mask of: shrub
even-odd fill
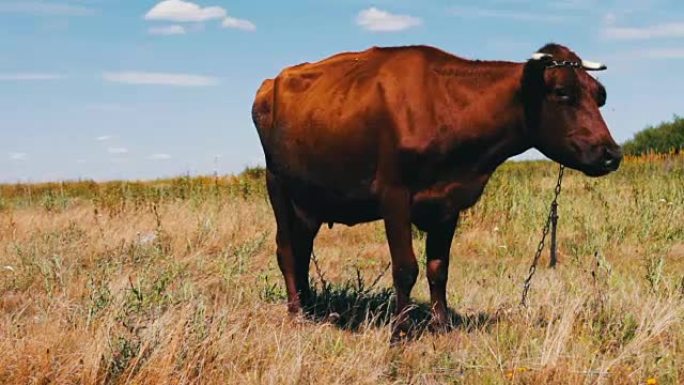
[[[684,147],[684,118],[675,115],[673,121],[669,122],[664,122],[657,126],[651,126],[635,134],[634,138],[623,144],[624,154],[631,155],[640,155],[650,153],[679,153]]]

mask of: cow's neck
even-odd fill
[[[479,97],[471,102],[468,106],[457,113],[455,119],[456,123],[449,139],[444,142],[448,148],[444,148],[451,158],[458,160],[474,172],[488,174],[510,157],[521,153],[532,147],[525,134],[524,113],[520,90],[522,71],[522,65],[513,63],[507,68],[502,68],[498,62],[495,71],[505,70],[514,73],[516,76],[508,76],[479,90]]]

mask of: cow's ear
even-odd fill
[[[527,62],[524,67],[521,87],[524,95],[531,96],[543,96],[545,85],[544,74],[546,69],[552,60],[552,55],[540,53],[535,53]],[[540,92],[542,94],[535,95]]]
[[[529,129],[536,129],[538,126],[542,102],[544,100],[546,87],[544,74],[550,60],[553,59],[545,55],[538,57],[533,57],[524,64],[520,87],[521,91],[520,93],[525,112],[526,123]]]

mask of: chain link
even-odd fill
[[[527,300],[532,280],[537,268],[538,263],[545,245],[546,238],[550,230],[553,216],[555,211],[554,208],[558,205],[557,201],[561,191],[561,185],[564,172],[564,166],[560,164],[557,182],[554,191],[554,198],[551,204],[549,213],[542,231],[542,236],[538,246],[531,265],[528,272],[528,275],[524,282],[521,299],[521,306],[527,307]]]
[[[569,67],[574,68],[582,68],[582,63],[580,62],[568,61],[569,60],[560,61],[552,60],[547,66],[547,68]]]

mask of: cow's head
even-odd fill
[[[586,71],[607,69],[602,64],[582,60],[573,52],[567,48],[556,44],[548,44],[537,52],[525,65],[522,83],[522,92],[527,130],[532,142],[533,146],[550,158],[570,167],[581,171],[590,176],[600,176],[616,170],[619,166],[622,156],[621,150],[612,137],[599,110],[606,102],[606,91],[602,84]]]

